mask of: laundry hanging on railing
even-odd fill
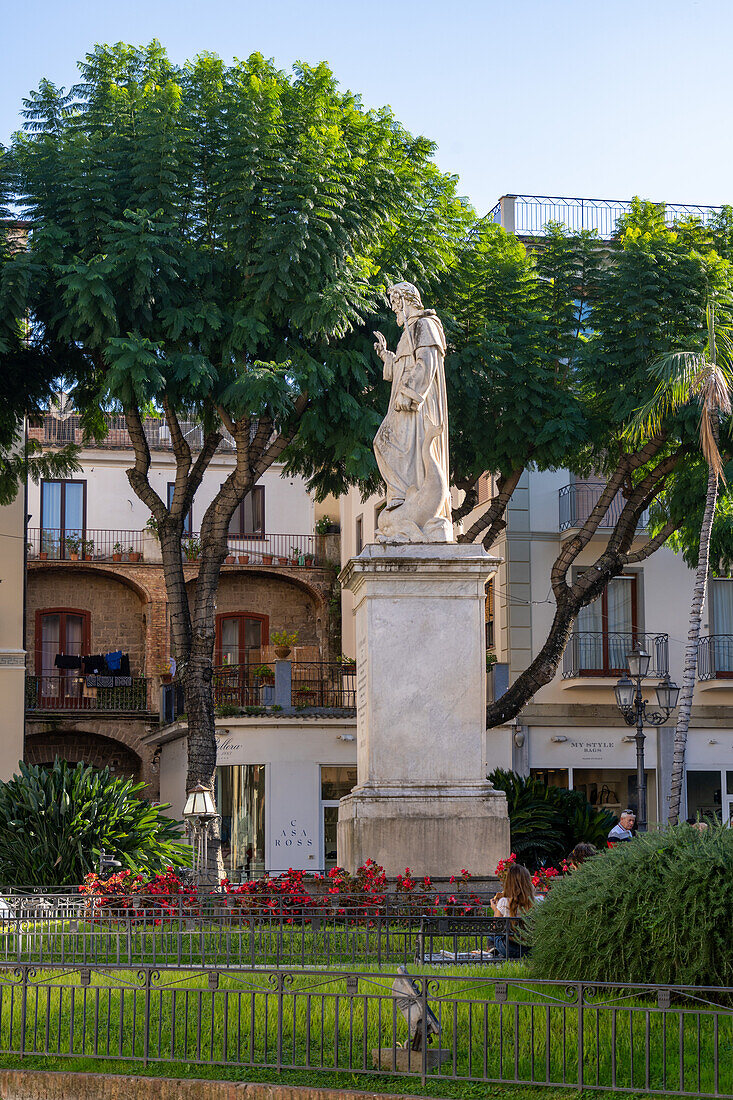
[[[78,656],[62,654],[56,654],[54,663],[55,667],[64,670],[80,670],[82,666],[82,659]]]

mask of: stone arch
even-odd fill
[[[140,756],[126,744],[101,734],[82,730],[52,730],[30,734],[26,739],[24,758],[27,763],[42,766],[52,764],[57,757],[74,765],[81,761],[96,768],[109,767],[114,774],[138,780],[142,778],[143,762]]]

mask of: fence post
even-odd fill
[[[283,1020],[283,1006],[284,974],[278,971],[277,976],[277,1071],[280,1075],[282,1071]]]
[[[22,988],[21,1009],[20,1049],[19,1054],[21,1060],[24,1056],[25,1052],[26,1024],[27,1012],[27,994],[28,972],[28,967],[24,965],[21,971]]]
[[[427,976],[423,976],[421,986],[421,1022],[422,1032],[421,1055],[421,1082],[424,1087],[427,1082],[428,1042],[428,1003],[427,999],[428,991],[428,980]]]
[[[151,981],[152,973],[150,968],[145,968],[145,1005],[144,1028],[144,1039],[143,1064],[147,1067],[149,1058],[150,1021],[151,995]],[[134,1036],[133,1038],[133,1047],[134,1045]]]
[[[583,983],[578,983],[578,1009],[577,1020],[578,1034],[577,1038],[578,1052],[578,1080],[577,1087],[580,1092],[584,1087],[584,988]]]
[[[276,660],[275,665],[275,704],[285,708],[290,708],[292,704],[292,698],[291,694],[292,686],[292,664],[290,660]]]

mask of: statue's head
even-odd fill
[[[423,306],[420,293],[414,284],[404,281],[391,285],[387,290],[391,306],[397,316],[398,323],[403,324],[409,312],[413,310],[422,310]],[[406,311],[406,307],[413,307]]]

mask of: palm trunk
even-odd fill
[[[699,553],[695,581],[690,609],[689,626],[675,734],[668,821],[672,825],[677,824],[680,810],[687,738],[697,670],[698,647],[703,608],[705,603],[709,566],[709,556],[712,526],[718,494],[718,476],[711,464],[708,473],[707,495],[700,535]]]

